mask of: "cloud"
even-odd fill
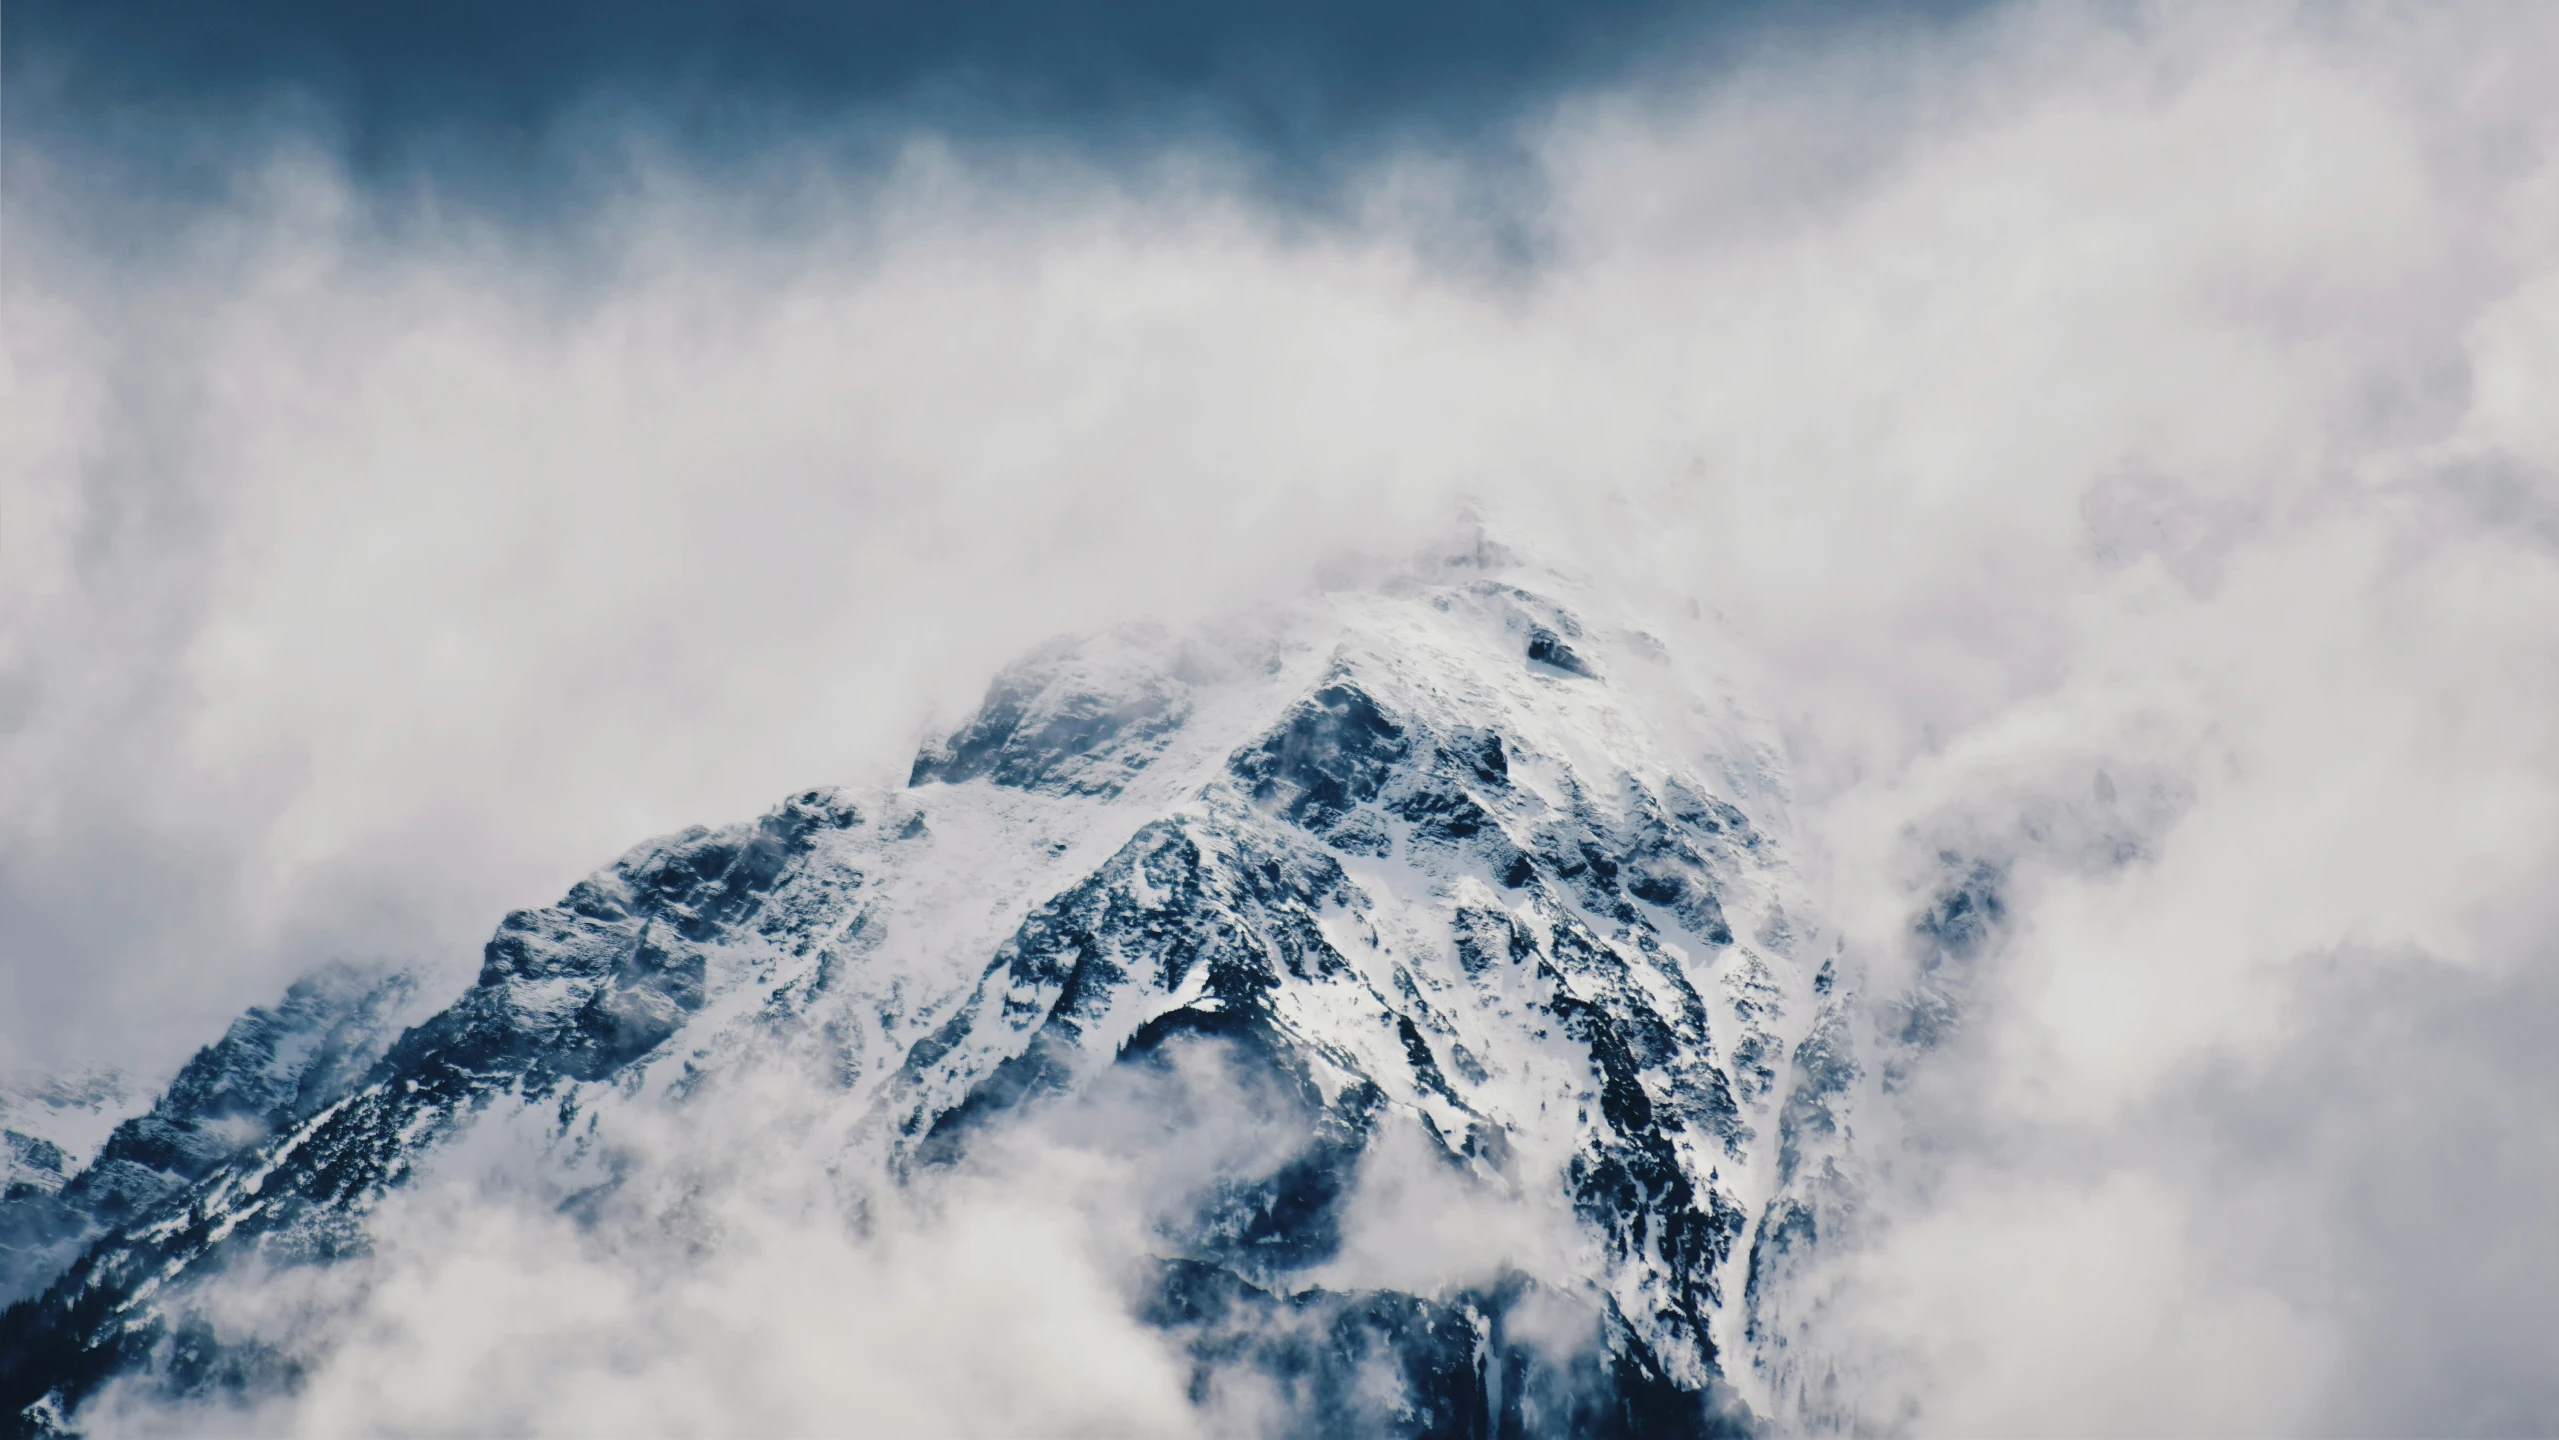
[[[1116,1276],[1092,1253],[1082,1214],[1020,1191],[983,1190],[864,1238],[822,1218],[784,1219],[770,1207],[733,1197],[703,1196],[684,1215],[586,1225],[485,1183],[456,1183],[405,1192],[376,1219],[383,1250],[333,1269],[231,1277],[209,1295],[211,1332],[236,1351],[255,1343],[310,1362],[292,1399],[236,1410],[205,1400],[173,1408],[152,1393],[112,1389],[95,1405],[106,1434],[755,1434],[1195,1434],[1180,1357],[1132,1317]]]
[[[929,718],[953,716],[1001,661],[1057,629],[1218,613],[1315,582],[1343,551],[1420,544],[1466,494],[1504,503],[1557,555],[1682,614],[1786,734],[1800,806],[1793,840],[1839,931],[1889,991],[1946,854],[2001,867],[2008,923],[1964,981],[1964,1027],[1893,1105],[1873,1239],[1825,1280],[1859,1414],[1924,1430],[2514,1430],[2553,1414],[2545,1227],[2548,1075],[2521,1018],[2547,1014],[2559,845],[2559,446],[2543,404],[2559,339],[2559,135],[2544,88],[2559,25],[2511,7],[2013,6],[1946,30],[1805,38],[1707,83],[1632,80],[1560,99],[1516,131],[1539,176],[1502,220],[1538,237],[1528,263],[1493,251],[1462,154],[1382,155],[1320,215],[1274,209],[1213,152],[1101,164],[1057,146],[916,141],[886,171],[839,172],[816,147],[724,172],[638,146],[592,209],[535,226],[356,183],[322,150],[244,152],[220,203],[160,210],[88,187],[39,148],[12,148],[0,683],[0,1049],[20,1061],[159,1064],[317,959],[348,952],[428,956],[456,986],[494,915],[544,898],[633,839],[831,778],[893,780]],[[454,1255],[515,1254],[531,1234],[494,1219]],[[840,1264],[894,1293],[898,1261],[854,1250]],[[478,1282],[428,1272],[416,1316]]]
[[[647,1101],[602,1112],[565,1176],[539,1117],[499,1112],[440,1153],[370,1218],[371,1250],[325,1267],[246,1265],[191,1297],[179,1331],[214,1338],[233,1366],[298,1367],[290,1398],[254,1387],[228,1401],[217,1384],[174,1401],[149,1379],[123,1381],[82,1413],[104,1434],[594,1434],[718,1433],[1004,1435],[1302,1433],[1307,1421],[1243,1343],[1262,1334],[1328,1347],[1327,1311],[1277,1306],[1258,1323],[1231,1318],[1200,1348],[1135,1318],[1161,1285],[1147,1257],[1214,1247],[1201,1228],[1230,1224],[1233,1185],[1301,1162],[1311,1135],[1303,1097],[1213,1041],[1173,1042],[1151,1063],[1115,1068],[1060,1104],[995,1122],[955,1167],[921,1166],[906,1185],[882,1188],[838,1175],[813,1145],[841,1134],[843,1094],[785,1062],[751,1056],[676,1103]],[[1392,1134],[1363,1158],[1348,1245],[1313,1278],[1334,1289],[1410,1283],[1431,1294],[1536,1269],[1557,1287],[1512,1308],[1512,1337],[1569,1356],[1596,1336],[1596,1310],[1571,1297],[1569,1258],[1541,1253],[1571,1221],[1511,1222],[1507,1234],[1459,1234],[1417,1212],[1426,1194],[1480,1218],[1537,1206],[1469,1188],[1416,1135]],[[1438,1232],[1425,1254],[1390,1252],[1381,1243],[1419,1228]],[[1390,1407],[1400,1380],[1384,1369],[1374,1379]]]

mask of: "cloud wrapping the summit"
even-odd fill
[[[2540,1215],[2559,1168],[2559,1078],[2531,1039],[2559,1016],[2559,730],[2559,211],[2558,21],[2516,7],[2019,6],[1926,33],[1838,30],[1694,84],[1658,76],[1569,95],[1522,124],[1538,176],[1529,259],[1503,258],[1458,154],[1383,156],[1321,217],[1279,208],[1205,150],[1107,164],[1059,147],[917,141],[879,174],[787,150],[735,174],[645,152],[597,209],[538,229],[353,182],[323,148],[244,152],[226,197],[151,240],[108,243],[138,211],[36,148],[11,151],[0,602],[0,1050],[11,1063],[158,1066],[325,957],[417,956],[457,988],[496,915],[543,899],[643,834],[740,815],[823,779],[895,783],[927,723],[956,716],[999,663],[1058,630],[1222,614],[1424,542],[1468,496],[1670,616],[1694,606],[1747,694],[1788,736],[1802,861],[1883,993],[1908,961],[1908,924],[1955,861],[2003,868],[2010,921],[1962,990],[1963,1030],[1897,1104],[1874,1234],[1824,1278],[1832,1364],[1866,1422],[1963,1433],[2508,1432],[2559,1415],[2559,1257]],[[412,1299],[470,1307],[467,1276],[431,1277]]]

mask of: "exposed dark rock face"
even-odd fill
[[[1563,640],[1552,632],[1541,627],[1530,630],[1526,656],[1532,661],[1575,676],[1590,678],[1595,674],[1586,661]]]
[[[949,737],[918,754],[910,775],[911,786],[933,781],[953,784],[982,779],[999,786],[1064,795],[1110,796],[1154,759],[1166,737],[1181,726],[1189,711],[1189,689],[1180,678],[1143,662],[1109,665],[1102,645],[1052,648],[1004,672],[990,687],[978,713]]]
[[[1403,727],[1386,715],[1373,698],[1347,680],[1336,680],[1297,705],[1277,729],[1235,757],[1230,767],[1256,800],[1274,805],[1293,822],[1320,833],[1337,825],[1355,805],[1374,799],[1408,752]]]
[[[1287,1436],[1395,1435],[1433,1437],[1570,1436],[1606,1440],[1749,1435],[1750,1421],[1718,1395],[1701,1395],[1675,1385],[1621,1323],[1583,1315],[1581,1344],[1560,1349],[1552,1344],[1555,1316],[1540,1316],[1535,1339],[1522,1338],[1514,1316],[1524,1309],[1571,1306],[1524,1275],[1509,1276],[1492,1286],[1432,1299],[1394,1291],[1269,1293],[1212,1264],[1177,1260],[1160,1262],[1144,1287],[1140,1317],[1180,1338],[1192,1363],[1191,1398],[1214,1416],[1225,1399]]]

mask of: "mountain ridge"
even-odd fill
[[[676,1105],[749,1063],[789,1063],[825,1077],[800,1153],[841,1180],[847,1211],[1145,1074],[1178,1092],[1202,1065],[1250,1076],[1260,1115],[1288,1143],[1256,1171],[1214,1175],[1155,1218],[1159,1269],[1135,1307],[1205,1369],[1191,1399],[1209,1404],[1229,1366],[1283,1395],[1278,1428],[1313,1433],[1739,1433],[1755,1427],[1726,1363],[1751,1343],[1744,1311],[1776,1193],[1791,1173],[1778,1144],[1807,1027],[1827,988],[1801,961],[1821,940],[1771,825],[1783,826],[1783,772],[1646,631],[1551,598],[1576,586],[1480,544],[1437,567],[1238,628],[1181,637],[1147,626],[1045,647],[997,678],[975,716],[920,751],[903,791],[805,790],[753,822],[644,843],[547,906],[506,916],[462,998],[399,1036],[358,1080],[101,1237],[47,1290],[0,1320],[0,1407],[30,1433],[67,1428],[109,1381],[169,1403],[290,1388],[305,1356],[188,1357],[187,1296],[235,1264],[324,1265],[366,1252],[366,1216],[465,1130],[519,1128],[560,1192],[587,1204],[617,1186],[600,1125],[640,1095]],[[1427,1294],[1325,1282],[1380,1135],[1412,1126],[1460,1183],[1499,1193],[1557,1193],[1572,1217],[1563,1274],[1492,1273]],[[1560,1356],[1502,1342],[1504,1318],[1529,1295],[1587,1313],[1587,1339]],[[1398,1356],[1379,1395],[1344,1378],[1370,1353]]]

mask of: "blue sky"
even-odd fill
[[[1214,144],[1284,177],[1319,172],[1395,141],[1498,151],[1516,119],[1560,94],[1649,74],[1694,77],[1742,57],[1842,26],[1935,22],[1976,7],[1959,0],[1875,4],[1844,0],[1633,0],[1260,4],[998,0],[955,5],[756,0],[738,4],[472,1],[351,5],[274,0],[211,7],[180,0],[21,0],[6,11],[7,110],[15,135],[84,149],[180,187],[209,140],[297,132],[340,152],[365,177],[507,191],[552,182],[603,137],[637,130],[721,164],[785,138],[861,145],[921,128],[964,137],[1058,141],[1101,154],[1141,153],[1169,144]]]

